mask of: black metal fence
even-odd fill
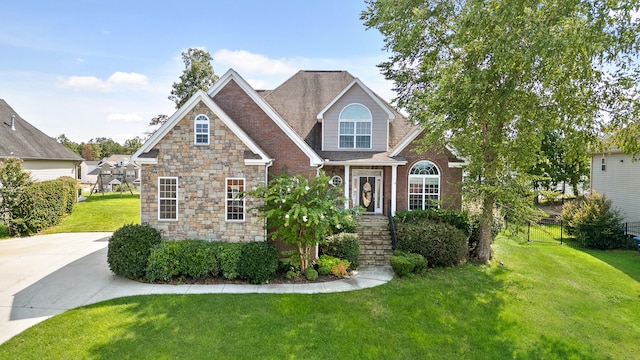
[[[528,241],[561,244],[577,248],[584,248],[582,244],[575,240],[575,237],[569,234],[566,226],[561,219],[551,218],[544,218],[538,222],[529,222],[516,228],[516,235]],[[640,221],[621,223],[620,230],[623,235],[628,238],[636,236],[640,236]],[[594,226],[592,231],[595,233],[602,230],[598,227]]]

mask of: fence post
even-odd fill
[[[560,240],[562,246],[563,243],[563,221],[561,218],[560,223]]]
[[[531,223],[532,222],[528,221],[528,225],[527,238],[528,243],[530,240]]]

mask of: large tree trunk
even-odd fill
[[[475,259],[479,262],[486,262],[490,260],[491,256],[492,227],[493,215],[493,209],[495,201],[495,197],[492,195],[487,195],[483,201],[482,211],[480,219],[480,235],[479,242],[474,252]]]

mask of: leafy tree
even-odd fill
[[[181,54],[185,67],[179,81],[172,84],[172,90],[169,99],[176,103],[176,109],[180,108],[189,98],[199,90],[207,91],[218,78],[215,74],[211,65],[212,57],[207,51],[195,48],[190,48]]]
[[[101,152],[100,147],[98,144],[92,143],[85,143],[81,144],[81,157],[87,161],[96,161],[100,159]]]
[[[195,48],[190,48],[181,54],[185,67],[179,81],[172,84],[171,94],[168,98],[176,103],[176,109],[180,108],[189,98],[199,90],[207,91],[218,78],[211,65],[212,57],[207,51]],[[150,127],[160,126],[168,120],[169,116],[164,114],[160,114],[150,120],[149,125]],[[146,134],[150,136],[156,131],[154,129]]]
[[[90,140],[89,143],[97,144],[100,148],[100,157],[108,157],[115,154],[123,154],[128,150],[123,146],[110,138],[100,137],[94,140]]]
[[[558,184],[569,184],[572,188],[574,194],[578,195],[578,185],[590,176],[590,155],[589,144],[585,142],[581,143],[576,142],[574,138],[566,136],[560,131],[545,131],[541,144],[537,162],[529,173],[538,177],[534,182],[536,189],[541,186],[546,190],[550,190]]]
[[[259,211],[259,217],[266,220],[266,226],[272,239],[279,239],[285,243],[292,245],[298,250],[301,271],[305,272],[311,258],[313,248],[318,244],[324,242],[328,236],[333,233],[333,229],[345,227],[345,221],[350,227],[355,220],[358,210],[353,211],[345,208],[339,203],[344,200],[341,196],[342,192],[340,188],[331,186],[329,177],[322,172],[318,177],[310,181],[299,175],[291,177],[286,174],[279,175],[266,184],[259,184],[253,191],[249,191],[245,194],[262,200],[262,204],[254,209]]]
[[[390,59],[379,65],[386,78],[394,81],[398,104],[425,127],[424,144],[446,143],[457,149],[469,162],[464,189],[467,199],[478,200],[483,208],[480,218],[480,241],[473,254],[479,261],[488,261],[491,255],[491,222],[493,208],[498,204],[526,210],[520,194],[524,184],[531,184],[529,170],[534,164],[546,131],[563,131],[568,138],[590,139],[604,118],[630,119],[637,110],[637,99],[629,96],[637,79],[634,57],[638,51],[639,24],[634,19],[638,6],[637,0],[622,1],[564,0],[441,0],[421,1],[369,0],[361,17],[367,27],[378,29],[384,37],[385,49],[391,52]]]
[[[2,220],[9,229],[11,225],[13,217],[13,211],[19,201],[20,196],[25,188],[33,182],[29,173],[22,169],[22,160],[17,158],[7,158],[0,162],[0,215]]]
[[[132,154],[139,149],[142,145],[142,139],[137,136],[132,139],[129,139],[124,142],[124,147],[123,145],[126,154]]]
[[[57,143],[58,142],[69,149],[75,153],[79,155],[81,155],[81,149],[80,144],[74,142],[67,138],[68,137],[64,134],[60,134],[56,139]]]

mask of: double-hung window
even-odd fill
[[[339,149],[371,149],[372,127],[372,115],[368,108],[360,104],[350,104],[343,109],[339,117]]]
[[[196,145],[209,145],[210,123],[209,118],[205,115],[201,114],[196,116],[195,120],[194,133],[194,141]]]
[[[178,177],[160,177],[158,180],[158,220],[173,221],[178,220]]]
[[[226,221],[245,221],[245,200],[242,194],[245,189],[245,178],[226,178]]]

